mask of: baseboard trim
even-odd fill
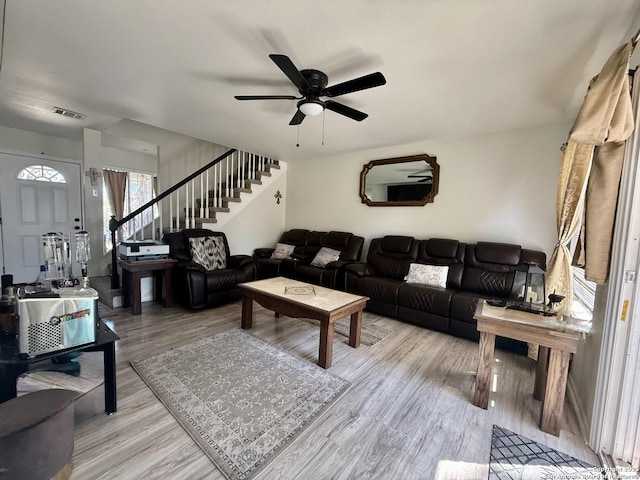
[[[581,436],[585,443],[588,444],[589,436],[589,430],[586,413],[582,404],[579,399],[575,385],[571,376],[569,376],[567,383],[567,397],[573,408],[576,415],[579,430]]]

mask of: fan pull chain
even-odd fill
[[[297,127],[297,140],[296,147],[300,148],[298,147],[300,146],[299,144],[299,138],[300,128],[300,124],[298,124]]]
[[[322,138],[321,145],[324,146],[325,130],[325,114],[326,110],[323,110],[322,115],[323,120],[322,129]]]

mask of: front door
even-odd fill
[[[80,169],[80,164],[25,155],[0,153],[0,213],[2,224],[2,259],[4,273],[13,275],[14,283],[31,282],[36,281],[43,258],[41,235],[50,232],[60,232],[70,237],[72,243],[71,254],[75,251],[73,247],[73,233],[82,229]],[[79,267],[74,264],[74,275]]]

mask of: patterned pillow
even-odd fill
[[[277,243],[274,251],[271,256],[271,258],[276,259],[282,259],[289,258],[293,252],[295,247],[296,246],[282,243]]]
[[[314,258],[311,263],[312,266],[320,267],[324,268],[330,262],[338,260],[341,252],[337,250],[326,247],[322,247],[318,252]]]
[[[189,238],[190,248],[193,262],[200,264],[207,270],[214,270],[226,268],[226,251],[223,238],[219,236],[212,237],[208,236],[206,237],[193,237]]]
[[[408,283],[420,284],[437,287],[446,288],[447,279],[449,267],[447,266],[440,266],[411,263],[410,266],[409,271],[404,280]]]

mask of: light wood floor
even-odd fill
[[[532,399],[534,363],[527,358],[496,350],[496,390],[492,393],[489,411],[472,406],[478,344],[383,317],[366,314],[366,319],[396,331],[375,346],[348,347],[346,338],[335,336],[332,372],[353,383],[347,393],[300,436],[260,474],[259,479],[457,479],[487,479],[492,424],[496,424],[598,466],[597,458],[580,437],[574,415],[568,404],[565,408],[565,421],[559,438],[543,433],[537,425],[541,403]],[[239,327],[241,306],[237,302],[226,306],[193,313],[178,307],[164,309],[153,303],[143,303],[142,315],[132,316],[120,308],[109,323],[121,338],[117,345],[118,377],[118,412],[110,416],[100,414],[76,427],[73,479],[220,479],[224,478],[131,368],[129,363],[215,333]],[[317,361],[319,330],[311,324],[290,318],[274,319],[272,312],[256,307],[252,332],[271,343],[313,362]]]

